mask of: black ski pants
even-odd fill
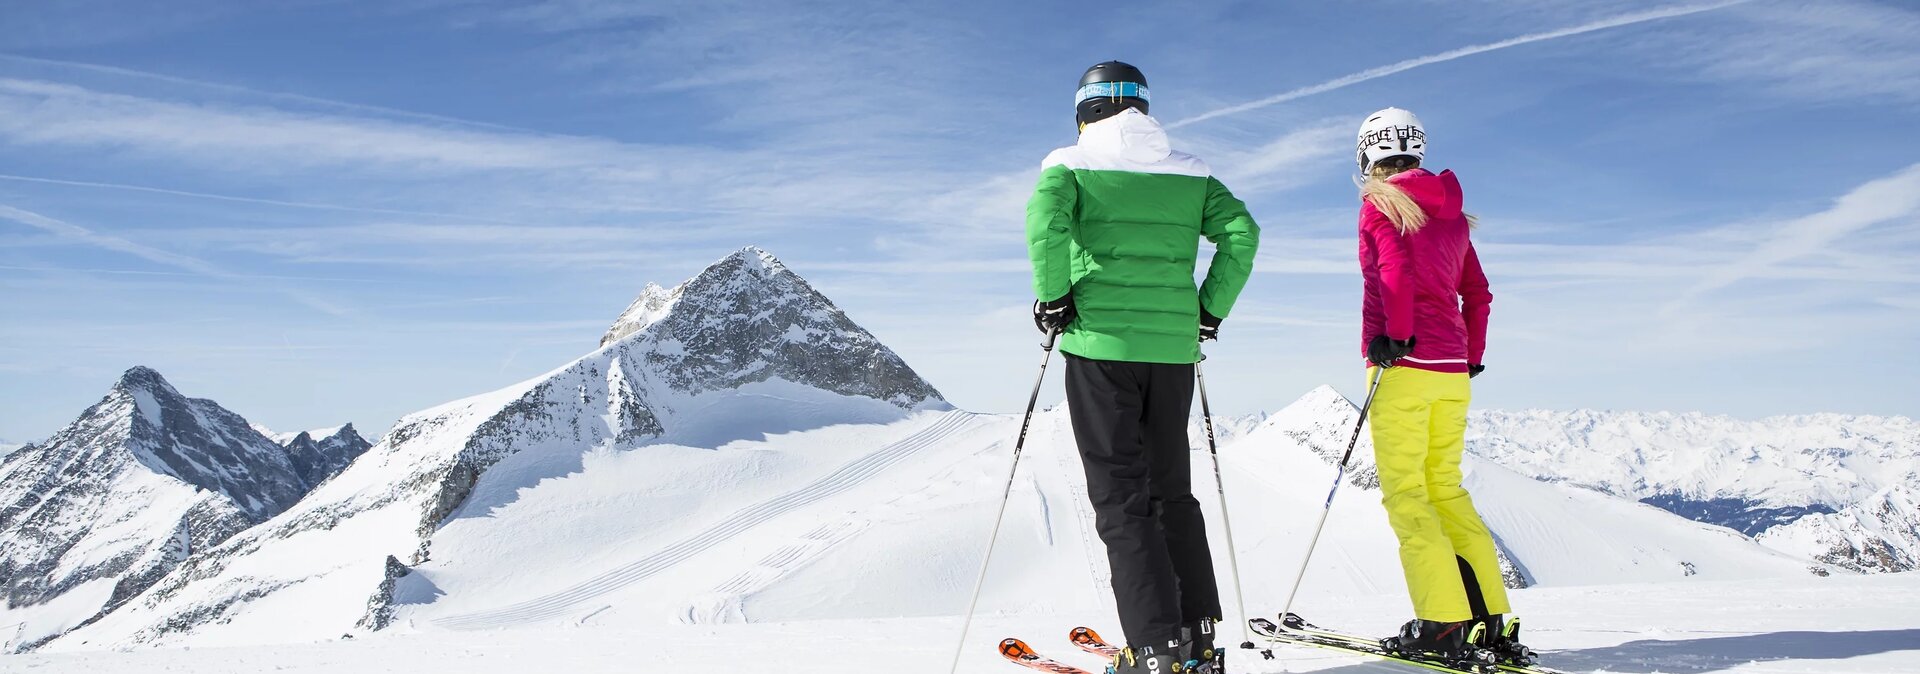
[[[1129,646],[1160,645],[1179,637],[1181,626],[1221,616],[1221,606],[1202,513],[1191,487],[1191,453],[1187,432],[1194,389],[1194,366],[1095,360],[1066,355],[1066,390],[1071,420],[1096,517],[1096,528],[1107,549],[1118,613]]]

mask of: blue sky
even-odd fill
[[[1365,113],[1390,105],[1414,109],[1429,127],[1431,165],[1459,172],[1497,299],[1479,406],[1693,410],[1749,416],[1816,411],[1914,415],[1920,361],[1920,159],[1908,134],[1920,119],[1920,9],[1898,3],[1501,1],[1294,3],[503,2],[464,0],[143,3],[84,0],[0,5],[0,391],[0,439],[32,440],[58,429],[132,364],[155,366],[178,386],[278,429],[354,422],[378,430],[402,414],[534,376],[593,349],[603,328],[649,280],[671,285],[743,244],[766,246],[819,287],[965,409],[1017,411],[1039,351],[1028,317],[1021,207],[1044,154],[1073,140],[1070,94],[1084,66],[1116,57],[1144,68],[1177,147],[1205,156],[1266,229],[1256,277],[1210,355],[1216,409],[1274,410],[1321,382],[1358,396],[1352,130]]]

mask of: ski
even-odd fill
[[[1287,631],[1308,634],[1325,638],[1338,639],[1356,644],[1377,647],[1379,640],[1325,629],[1306,621],[1296,613],[1290,613],[1282,617],[1282,624]],[[1502,671],[1518,674],[1568,674],[1562,671],[1540,665],[1536,663],[1518,664],[1495,662]]]
[[[999,645],[999,653],[1011,662],[1027,668],[1052,674],[1094,674],[1093,672],[1059,662],[1040,655],[1019,638],[1006,638]]]
[[[1069,634],[1069,640],[1083,651],[1106,658],[1110,660],[1120,653],[1121,649],[1108,643],[1095,631],[1089,627],[1081,626],[1072,629]]]
[[[1388,652],[1380,647],[1378,643],[1361,643],[1354,637],[1340,635],[1336,638],[1285,629],[1265,618],[1252,618],[1248,624],[1254,633],[1269,642],[1299,645],[1379,658],[1434,671],[1455,674],[1495,674],[1501,670],[1490,664],[1433,660],[1408,657]],[[1274,657],[1271,649],[1262,650],[1262,655],[1270,660]]]
[[[1299,643],[1297,640],[1285,638],[1290,636],[1335,641],[1378,655],[1402,661],[1418,662],[1388,653],[1379,647],[1379,640],[1325,629],[1307,622],[1297,614],[1290,613],[1282,618],[1283,627],[1262,619],[1255,619],[1249,622],[1256,632],[1267,638]],[[1565,672],[1536,664],[1523,665],[1504,663],[1494,663],[1498,670],[1512,674],[1568,674]],[[1265,631],[1255,623],[1265,623],[1274,627],[1271,631]]]

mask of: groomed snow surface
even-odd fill
[[[622,626],[585,623],[500,631],[391,633],[345,641],[265,646],[18,655],[0,659],[0,671],[52,674],[82,674],[166,672],[200,674],[434,672],[472,674],[692,672],[790,674],[866,672],[945,674],[958,618],[826,620],[739,624]],[[1920,671],[1920,630],[1914,617],[1920,604],[1920,575],[1909,573],[1763,582],[1716,581],[1522,590],[1513,597],[1529,620],[1529,639],[1552,665],[1574,672],[1657,673],[1720,672],[1731,674],[1899,673]],[[1001,661],[991,646],[1004,636],[1017,636],[1058,659],[1097,671],[1100,661],[1072,650],[1063,638],[1069,626],[1086,621],[1115,635],[1111,617],[1086,612],[985,615],[977,623],[960,671],[1011,674],[1029,671]],[[1284,646],[1270,662],[1244,650],[1231,652],[1232,671],[1382,674],[1425,672],[1365,658]],[[1363,595],[1303,605],[1317,622],[1375,632],[1390,629],[1403,600],[1397,596]]]

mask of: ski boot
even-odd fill
[[[1105,670],[1105,674],[1187,674],[1186,664],[1177,643],[1170,643],[1158,648],[1150,646],[1136,648],[1130,647],[1121,650]]]
[[[1470,671],[1497,671],[1493,656],[1475,645],[1484,639],[1486,625],[1476,620],[1456,622],[1435,622],[1416,618],[1402,626],[1399,634],[1381,639],[1379,644],[1384,650],[1397,656],[1434,661]]]
[[[1500,615],[1493,615],[1481,619],[1486,626],[1482,639],[1477,645],[1493,655],[1498,664],[1516,666],[1529,666],[1535,664],[1536,654],[1529,648],[1519,642],[1520,620],[1516,618],[1504,618]]]
[[[1203,618],[1197,624],[1183,628],[1183,637],[1187,650],[1186,669],[1193,674],[1225,674],[1224,650],[1216,647],[1214,641],[1217,622],[1210,618]]]
[[[1105,670],[1105,674],[1182,674],[1186,672],[1185,664],[1179,656],[1151,646],[1136,648],[1129,647],[1121,650]]]

